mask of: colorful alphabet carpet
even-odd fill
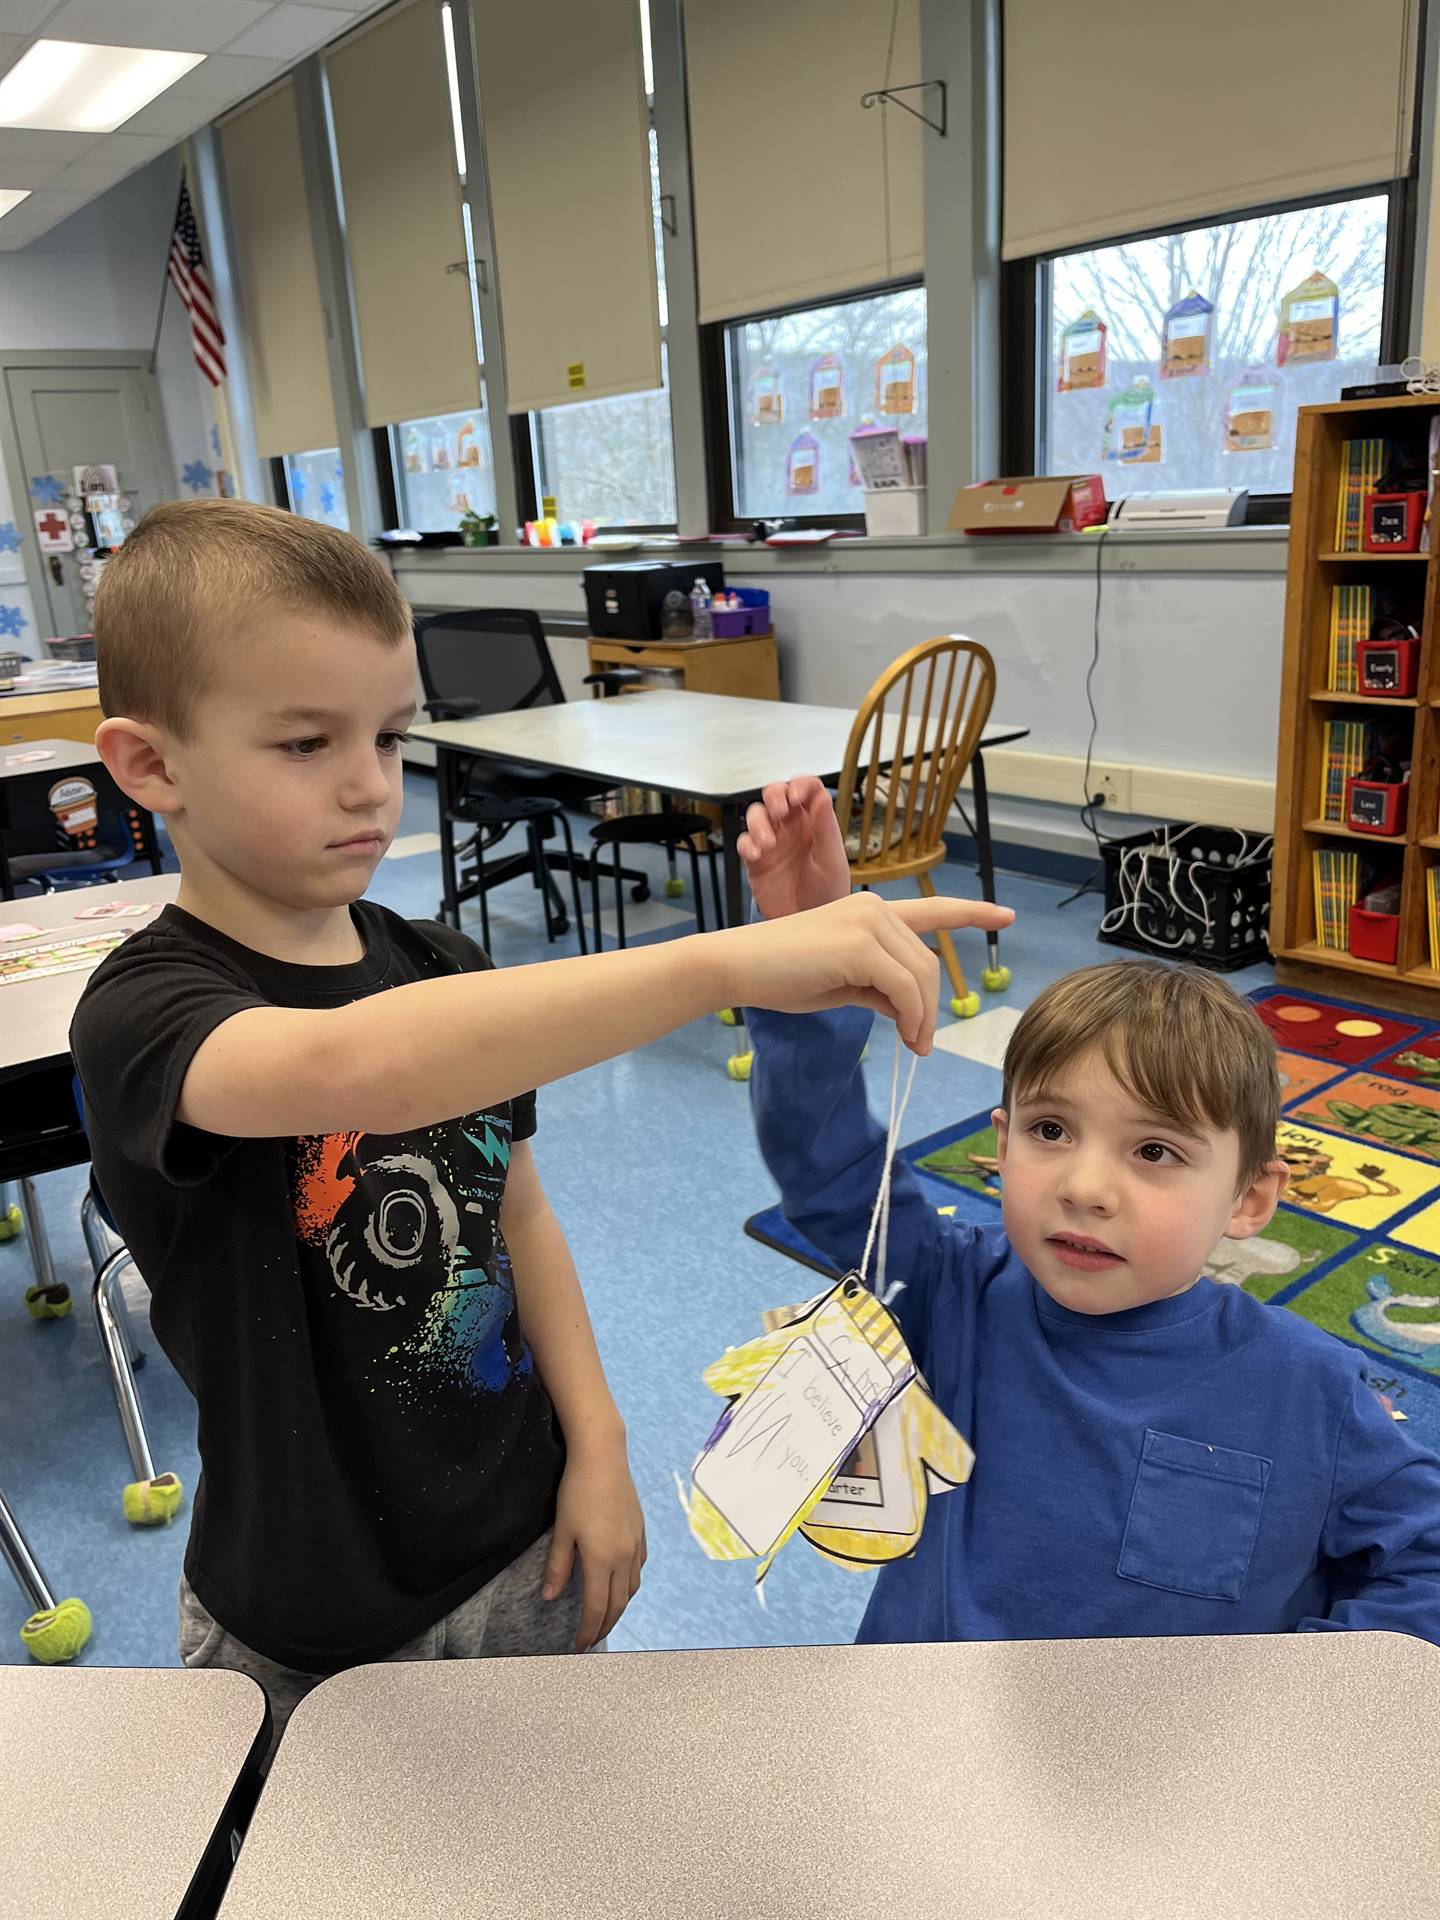
[[[1367,1007],[1267,988],[1251,997],[1278,1045],[1283,1088],[1279,1150],[1292,1171],[1285,1201],[1264,1234],[1243,1242],[1221,1241],[1206,1269],[1214,1278],[1308,1319],[1372,1356],[1371,1377],[1420,1441],[1440,1450],[1440,1024],[1390,1016]],[[987,1111],[901,1150],[940,1212],[964,1221],[997,1222],[1000,1200],[995,1137]],[[827,1274],[834,1270],[773,1206],[745,1223],[749,1235]]]

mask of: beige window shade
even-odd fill
[[[709,322],[810,302],[915,274],[923,269],[922,142],[937,137],[897,106],[861,109],[860,96],[888,84],[899,86],[922,82],[916,0],[775,0],[686,0],[685,23],[700,319]],[[919,107],[932,96],[907,96]]]
[[[647,120],[638,10],[634,0],[552,0],[545,6],[513,0],[472,0],[510,411],[515,413],[599,397],[659,389],[662,379]]]
[[[1091,0],[1063,9],[1055,0],[1004,0],[1004,256],[1010,258],[1072,249],[1120,236],[1212,220],[1273,202],[1379,184],[1409,172],[1418,0],[1308,0],[1289,6],[1262,0],[1209,0],[1207,4],[1156,5],[1153,0]]]
[[[372,427],[478,405],[481,395],[440,12],[432,0],[410,0],[343,42],[326,59],[344,206],[345,226],[361,351],[368,422]]]
[[[244,326],[246,358],[259,453],[267,457],[334,446],[338,437],[331,395],[325,318],[319,292],[303,174],[293,83],[285,82],[219,124],[236,257],[235,274]]]

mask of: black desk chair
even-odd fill
[[[456,888],[457,903],[479,900],[483,945],[490,947],[487,891],[528,870],[545,902],[547,937],[552,940],[569,930],[565,906],[551,875],[569,874],[579,948],[586,950],[580,880],[589,874],[589,860],[576,851],[566,810],[581,811],[604,790],[593,778],[536,770],[522,764],[466,758],[441,792],[450,821],[475,828],[471,838],[456,850],[456,861],[474,861]],[[461,720],[563,703],[564,696],[537,613],[523,609],[449,611],[417,621],[414,633],[427,713],[435,720]],[[485,856],[517,825],[526,828],[527,851],[487,864]],[[647,899],[650,885],[643,871],[625,870],[635,901]],[[634,675],[620,673],[591,676],[589,681],[612,692]],[[546,849],[557,827],[564,842],[563,851]]]

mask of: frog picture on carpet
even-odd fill
[[[1440,1160],[1440,1091],[1366,1072],[1352,1073],[1289,1110],[1289,1117],[1434,1160]]]

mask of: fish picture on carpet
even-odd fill
[[[1385,1275],[1377,1275],[1368,1282],[1369,1301],[1350,1316],[1355,1330],[1387,1349],[1435,1370],[1440,1368],[1440,1293],[1395,1293]],[[1408,1319],[1396,1319],[1399,1314],[1415,1315]]]

